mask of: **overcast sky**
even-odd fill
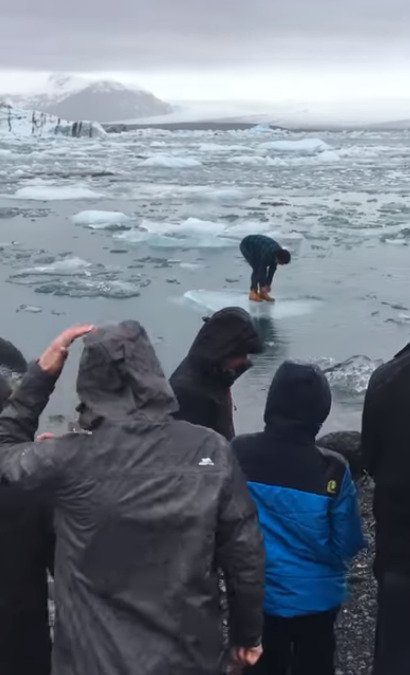
[[[367,88],[391,95],[410,94],[407,72],[410,64],[410,0],[117,0],[113,2],[97,0],[12,0],[0,3],[0,88],[23,86],[36,83],[44,72],[56,71],[113,73],[129,81],[136,81],[164,96],[176,98],[218,98],[226,96],[261,98],[268,88],[274,88],[284,96],[296,87],[341,90],[351,94]]]

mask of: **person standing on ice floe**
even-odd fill
[[[271,238],[263,235],[248,235],[241,241],[240,250],[245,259],[252,268],[251,287],[249,297],[251,301],[258,302],[267,301],[271,302],[275,299],[270,296],[271,286],[274,275],[278,264],[283,265],[289,264],[291,260],[291,256],[288,250],[281,247],[280,244]]]

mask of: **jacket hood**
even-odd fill
[[[227,357],[259,353],[263,350],[261,341],[248,312],[241,308],[235,307],[227,307],[204,319],[204,323],[193,343],[188,355],[192,359],[204,366],[220,366]]]
[[[20,350],[12,343],[0,337],[0,363],[1,367],[13,373],[22,375],[26,372],[28,366],[26,360]]]
[[[121,419],[134,417],[138,414],[153,423],[177,410],[178,405],[171,389],[164,375],[154,350],[144,329],[137,321],[125,321],[118,324],[99,328],[87,336],[84,341],[85,346],[81,357],[77,382],[77,390],[80,400],[80,425],[84,428],[91,428],[102,419]]]
[[[319,367],[311,364],[303,364],[290,361],[285,361],[277,371],[274,377],[268,394],[264,418],[267,429],[277,425],[298,427],[316,435],[321,426],[328,416],[331,408],[331,392],[327,379]]]
[[[410,343],[408,343],[396,354],[395,354],[394,358],[399,358],[404,355],[408,352],[410,351]]]

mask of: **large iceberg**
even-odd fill
[[[106,136],[107,134],[103,128],[98,122],[84,121],[68,121],[58,117],[42,112],[21,109],[15,108],[4,102],[0,102],[0,138],[5,136],[28,137],[34,136],[37,137],[53,135],[60,135],[77,138],[83,137],[92,138],[96,137],[101,138]]]

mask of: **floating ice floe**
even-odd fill
[[[272,225],[268,222],[261,223],[246,220],[233,224],[225,222],[211,221],[192,217],[180,222],[174,223],[166,221],[157,221],[143,220],[139,227],[114,235],[114,239],[133,244],[146,243],[151,246],[157,247],[176,248],[225,248],[238,247],[240,239],[247,234],[254,232],[265,233],[277,239],[295,253],[303,240],[303,236],[296,232],[284,233],[272,232]]]
[[[44,185],[33,185],[24,187],[17,190],[12,198],[19,199],[41,201],[54,201],[96,199],[102,198],[104,195],[84,186],[78,185],[64,185],[66,186]]]
[[[286,166],[286,162],[285,162],[279,158],[272,158],[268,156],[256,155],[255,156],[249,155],[243,155],[239,156],[230,157],[227,161],[231,164],[238,164],[252,166],[268,166],[272,167],[277,166]]]
[[[126,281],[118,280],[88,279],[81,278],[79,279],[61,279],[57,281],[42,283],[36,286],[35,291],[42,294],[49,294],[57,296],[66,296],[78,298],[87,297],[91,298],[98,297],[117,299],[126,299],[139,296],[140,292],[138,286]]]
[[[232,239],[228,237],[221,237],[210,234],[204,233],[197,235],[182,234],[177,236],[133,229],[114,236],[118,240],[131,244],[146,244],[153,248],[195,249],[219,249],[235,247],[238,243],[236,239]]]
[[[23,311],[28,313],[37,314],[42,312],[43,311],[41,307],[33,305],[22,304],[16,309],[16,313],[23,312]]]
[[[339,153],[333,150],[326,150],[324,151],[319,153],[312,158],[316,163],[328,163],[339,162],[341,159]]]
[[[201,166],[201,162],[191,157],[182,157],[165,154],[158,154],[143,160],[140,164],[140,166],[162,168],[176,169],[191,168]]]
[[[196,187],[187,186],[185,189],[183,194],[191,201],[213,201],[228,204],[236,204],[248,200],[251,196],[251,191],[242,188],[230,187],[221,188],[214,186],[194,186]]]
[[[198,271],[198,270],[203,268],[203,265],[202,265],[198,263],[184,262],[180,262],[179,265],[180,268],[183,269],[194,272]]]
[[[261,123],[254,126],[248,131],[248,133],[255,134],[270,134],[276,133],[276,130],[272,128],[269,124],[265,124]]]
[[[189,218],[180,223],[171,223],[164,221],[159,222],[143,220],[139,229],[135,229],[115,235],[116,239],[129,243],[146,243],[151,246],[155,247],[188,249],[189,248],[229,248],[237,245],[237,240],[230,238],[225,224],[212,221],[206,221],[195,218]]]
[[[333,149],[329,145],[320,139],[314,138],[305,138],[307,139],[293,140],[279,140],[267,142],[260,145],[261,148],[286,153],[313,154]]]
[[[87,270],[91,267],[91,263],[78,257],[68,257],[61,260],[55,261],[49,264],[41,265],[24,269],[11,276],[15,277],[38,276],[69,276],[81,274],[87,274]]]
[[[193,217],[191,217],[179,223],[158,222],[143,220],[141,224],[141,229],[145,230],[151,233],[156,234],[178,235],[183,234],[209,234],[220,235],[225,233],[226,229],[226,225],[225,224],[213,221],[208,221]]]
[[[109,230],[126,229],[130,227],[131,218],[122,212],[110,211],[88,210],[84,210],[72,216],[71,221],[76,225],[87,227],[94,230],[103,229]]]
[[[376,368],[384,362],[380,359],[372,359],[365,355],[355,355],[341,362],[334,362],[334,359],[327,360],[318,361],[318,365],[322,366],[331,387],[336,390],[357,394],[365,394],[370,377]]]
[[[201,152],[208,153],[217,153],[224,152],[228,151],[228,152],[232,150],[232,146],[226,144],[224,145],[210,142],[208,143],[199,143],[198,148]]]
[[[248,300],[248,291],[219,291],[197,290],[190,290],[185,293],[183,297],[186,302],[191,305],[202,311],[206,310],[213,312],[232,306],[240,307],[250,312],[254,315],[268,315],[275,319],[284,319],[308,314],[314,311],[322,305],[321,301],[313,299],[279,299],[272,303],[253,303]]]
[[[107,267],[101,263],[93,263],[75,256],[67,256],[56,259],[48,255],[43,255],[39,258],[35,251],[28,252],[27,258],[31,258],[32,263],[38,263],[15,272],[8,277],[8,283],[25,286],[32,289],[36,293],[80,298],[85,297],[104,297],[118,299],[136,297],[140,296],[140,291],[147,283],[147,279],[142,279],[141,275],[119,267]],[[20,311],[34,311],[28,304],[20,307]]]

